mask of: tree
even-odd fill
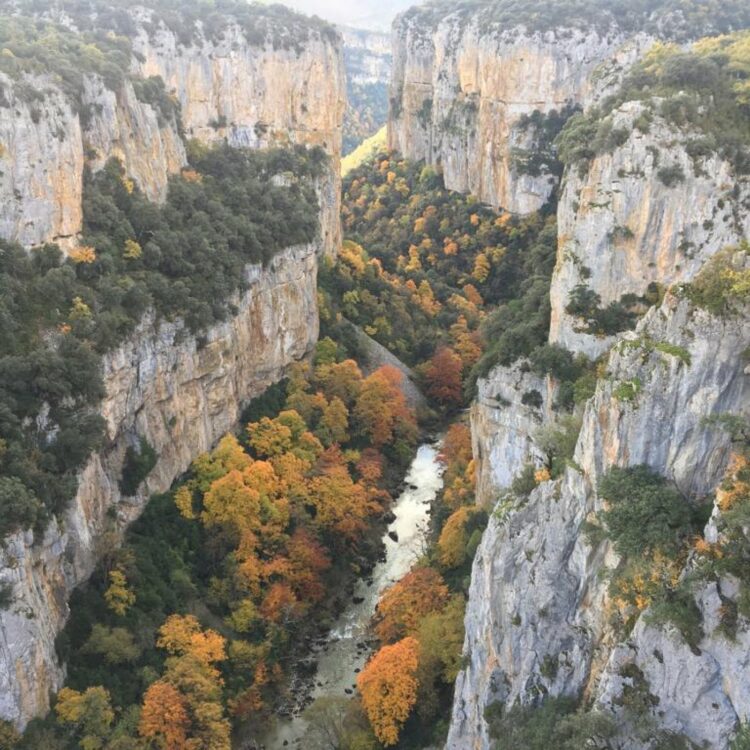
[[[80,740],[80,744],[83,750],[97,750],[104,747],[104,743],[109,733],[114,716],[108,691],[100,686],[87,688],[83,693],[69,688],[62,688],[58,694],[55,709],[58,722],[73,725]]]
[[[119,627],[109,628],[99,623],[94,623],[92,632],[83,648],[84,653],[101,655],[107,663],[113,665],[134,662],[140,654],[141,650],[128,630]]]
[[[18,744],[21,738],[19,734],[11,723],[5,720],[0,720],[0,750],[13,750],[18,747]]]
[[[437,543],[437,555],[441,566],[448,569],[459,567],[465,562],[467,554],[467,547],[470,535],[469,524],[472,518],[482,511],[475,507],[464,506],[459,508],[449,517],[444,525]]]
[[[222,661],[226,658],[225,649],[225,639],[215,631],[210,629],[204,631],[196,617],[192,615],[181,615],[175,614],[168,617],[159,630],[159,636],[157,640],[157,646],[174,655],[189,655],[206,664]]]
[[[147,714],[149,721],[145,727],[146,731],[163,738],[167,729],[178,735],[183,722],[183,715],[178,706],[183,706],[191,723],[186,732],[188,740],[184,747],[197,750],[230,750],[230,725],[224,714],[222,695],[223,681],[215,664],[226,659],[225,639],[211,628],[204,631],[195,617],[191,615],[171,615],[160,628],[157,644],[171,655],[166,660],[166,669],[161,681],[170,685],[179,696],[179,701],[173,692],[159,688],[156,694],[151,694],[152,703]],[[170,701],[171,710],[168,717],[158,707],[156,700],[165,694]]]
[[[185,699],[175,687],[168,683],[160,680],[152,684],[145,693],[139,726],[139,735],[147,739],[154,740],[162,750],[181,750],[187,746],[188,732],[190,725],[190,720]]]
[[[463,365],[460,357],[451,349],[447,347],[440,347],[424,367],[423,372],[427,393],[441,405],[448,408],[460,406],[463,402],[462,393],[462,373]]]
[[[136,598],[134,593],[128,588],[126,576],[121,569],[115,569],[109,572],[109,578],[110,584],[104,594],[105,601],[111,611],[120,616],[125,615],[127,611],[135,602]]]
[[[382,643],[393,642],[406,636],[416,635],[421,619],[429,613],[442,609],[449,597],[449,591],[439,572],[430,567],[418,567],[411,571],[399,581],[385,591],[377,605],[377,615],[378,621],[375,626],[375,632]]]
[[[386,746],[396,745],[401,730],[416,702],[418,686],[417,674],[419,647],[418,641],[412,637],[407,637],[392,645],[382,647],[371,659],[357,678],[357,686],[361,694],[363,707],[377,738]]]
[[[354,408],[354,415],[360,426],[360,430],[372,443],[374,447],[379,448],[392,443],[400,438],[412,443],[416,438],[416,422],[413,411],[409,407],[400,386],[403,376],[395,367],[387,365],[377,370],[364,380]]]
[[[24,529],[32,527],[36,522],[39,515],[42,510],[42,505],[32,491],[27,488],[18,478],[2,476],[0,480],[0,535],[4,536],[18,529]]]
[[[248,424],[247,429],[249,437],[249,442],[256,454],[262,458],[277,456],[292,449],[293,442],[291,429],[277,419],[273,420],[264,416],[259,422]]]
[[[319,423],[316,433],[325,446],[329,446],[333,444],[342,444],[348,441],[349,437],[347,432],[348,428],[348,419],[349,415],[347,407],[341,399],[337,397],[333,397],[324,410]]]
[[[314,510],[315,523],[323,530],[334,534],[334,538],[339,536],[349,543],[356,541],[365,524],[365,520],[380,509],[377,503],[373,502],[369,492],[362,484],[354,482],[339,452],[339,458],[325,469],[323,473],[309,480],[308,502]]]
[[[650,555],[659,550],[671,557],[679,550],[683,541],[692,531],[691,523],[693,512],[689,503],[661,476],[645,465],[624,468],[614,467],[599,481],[598,494],[607,501],[609,507],[596,515],[605,523],[607,532],[619,554],[626,556]]]
[[[187,520],[192,520],[196,518],[196,515],[193,506],[193,499],[192,492],[187,484],[183,484],[174,492],[174,502],[181,516]]]

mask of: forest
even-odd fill
[[[430,336],[431,349],[411,351],[412,341],[402,345],[402,355],[416,364],[431,404],[445,417],[431,417],[430,425],[443,424],[463,402],[463,388],[481,354],[480,322],[485,318],[479,284],[492,296],[497,274],[513,274],[512,263],[497,269],[476,259],[504,242],[518,255],[548,221],[503,219],[468,199],[443,189],[439,173],[401,160],[380,159],[351,178],[367,189],[411,182],[412,199],[403,257],[386,236],[381,242],[395,249],[376,262],[353,239],[346,242],[338,262],[320,270],[322,337],[311,359],[295,365],[286,379],[247,407],[239,433],[225,436],[214,450],[195,459],[188,474],[169,493],[153,497],[120,548],[101,538],[102,561],[88,585],[73,593],[70,621],[56,643],[60,657],[68,666],[68,679],[49,717],[31,724],[19,747],[82,748],[200,747],[227,748],[237,732],[261,733],[286,698],[296,658],[315,635],[326,632],[342,607],[341,591],[372,568],[379,552],[384,519],[421,430],[400,389],[401,373],[387,365],[363,374],[359,362],[367,359],[344,314],[377,339],[384,312],[402,315],[394,301],[421,311],[421,330]],[[319,700],[306,710],[310,748],[332,724],[340,727],[340,748],[420,747],[427,736],[442,741],[463,641],[463,618],[470,568],[488,514],[475,506],[469,427],[460,419],[448,427],[441,446],[445,486],[434,503],[428,545],[410,573],[383,594],[373,623],[374,655],[358,676],[356,696]],[[86,236],[93,258],[65,261],[87,281],[86,294],[98,293],[106,273],[91,273],[102,263],[110,273],[130,274],[165,317],[180,313],[198,330],[225,310],[191,309],[189,292],[180,307],[173,307],[169,295],[155,293],[159,259],[191,252],[181,217],[221,178],[233,181],[226,193],[246,207],[247,194],[238,189],[261,164],[263,174],[280,170],[280,158],[302,175],[315,174],[317,154],[257,154],[247,163],[231,150],[194,151],[189,172],[175,181],[164,209],[148,206],[113,163],[89,181]],[[251,223],[268,199],[283,207],[286,193],[251,199],[257,210],[216,215],[212,251],[220,262],[224,235],[228,260],[242,247],[240,221]],[[382,230],[379,211],[354,219],[359,193],[345,191],[346,232],[372,247]],[[183,285],[197,284],[195,299],[226,298],[226,279],[234,278],[230,264],[222,274],[211,270],[184,279]],[[136,488],[156,461],[147,444],[126,457],[122,486]],[[410,246],[419,241],[427,270],[405,268]],[[459,265],[456,251],[433,253],[427,245],[439,237],[439,247],[462,243],[468,250]],[[449,337],[442,339],[437,315],[444,304],[451,321]],[[266,246],[287,241],[265,220]],[[351,305],[352,296],[367,301],[372,289],[380,294],[380,306]],[[106,313],[97,298],[81,297],[98,318]],[[138,243],[142,254],[128,259],[126,242]],[[417,282],[431,292],[423,299],[412,297]],[[243,260],[253,259],[253,244],[247,243]],[[204,294],[205,285],[218,284],[216,293]],[[185,269],[199,259],[185,256]],[[278,232],[295,231],[286,221]]]
[[[345,176],[342,220],[347,240],[336,265],[321,270],[320,283],[323,293],[322,328],[344,335],[347,320],[357,325],[416,370],[428,395],[446,412],[462,407],[471,396],[475,379],[499,363],[507,364],[545,344],[549,324],[549,284],[556,250],[556,228],[553,206],[525,218],[497,213],[472,197],[444,189],[441,173],[422,163],[409,162],[393,154],[384,153]]]

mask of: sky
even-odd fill
[[[285,4],[304,13],[317,15],[335,23],[361,28],[388,31],[394,16],[399,12],[417,3],[417,0],[279,0]]]

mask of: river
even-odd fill
[[[370,576],[357,582],[352,600],[337,620],[324,645],[317,655],[318,663],[314,686],[311,695],[312,700],[325,696],[338,696],[345,697],[354,691],[357,673],[366,662],[371,652],[364,645],[369,636],[369,626],[381,593],[389,586],[404,576],[422,553],[426,544],[431,505],[442,485],[443,468],[438,459],[440,443],[420,446],[405,478],[405,489],[391,507],[395,520],[390,524],[383,538],[385,546],[385,558],[375,566]],[[307,722],[300,716],[279,719],[264,738],[262,747],[268,750],[282,750],[286,748],[301,748]],[[388,532],[395,532],[396,541]]]

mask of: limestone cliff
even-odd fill
[[[318,256],[335,251],[339,241],[339,164],[344,81],[339,38],[331,28],[290,14],[279,21],[273,14],[257,27],[214,16],[212,32],[198,20],[176,31],[150,11],[136,6],[124,18],[132,45],[131,70],[109,77],[84,69],[76,89],[54,74],[32,75],[22,67],[0,81],[0,236],[31,246],[55,240],[65,249],[74,247],[81,229],[83,170],[100,168],[113,155],[121,161],[128,176],[154,201],[164,200],[169,176],[185,166],[187,138],[255,148],[291,144],[321,145],[332,158],[318,185],[321,233],[314,245],[289,248],[277,254],[267,267],[251,266],[246,269],[247,290],[232,301],[232,317],[197,336],[182,323],[158,320],[148,311],[135,334],[103,359],[103,379],[107,394],[100,406],[107,425],[105,447],[91,458],[80,473],[77,494],[64,515],[49,525],[42,539],[27,531],[5,539],[0,552],[0,580],[13,599],[0,613],[0,717],[21,726],[49,709],[49,698],[64,682],[64,665],[58,664],[54,643],[67,618],[69,593],[90,576],[104,545],[115,543],[152,493],[165,491],[199,453],[208,449],[236,423],[243,404],[283,376],[286,366],[308,353],[318,336],[316,277]],[[125,451],[144,437],[154,448],[159,460],[135,497],[122,497],[119,486]],[[98,17],[85,15],[62,18],[67,35],[124,17],[120,13]]]
[[[73,247],[82,223],[83,170],[87,164],[96,169],[112,156],[120,159],[129,175],[151,199],[161,200],[165,197],[168,177],[186,164],[185,148],[174,116],[163,122],[154,106],[137,99],[131,83],[127,81],[117,92],[107,88],[99,76],[87,76],[82,99],[88,115],[84,121],[61,89],[47,78],[27,79],[21,88],[2,75],[0,82],[6,98],[0,100],[0,195],[5,207],[0,214],[0,236],[28,246],[57,241],[63,248]],[[27,101],[21,93],[30,87],[40,90],[41,99]]]
[[[200,339],[190,334],[182,322],[157,322],[148,314],[130,339],[105,357],[103,365],[106,396],[100,408],[107,425],[106,448],[91,458],[81,473],[78,491],[64,517],[49,526],[43,539],[35,539],[32,532],[19,533],[5,540],[0,556],[0,582],[11,587],[13,603],[0,612],[0,715],[23,727],[30,718],[49,710],[49,695],[61,687],[66,671],[56,658],[54,642],[67,618],[69,593],[90,575],[104,544],[111,544],[140,512],[151,493],[165,491],[199,453],[206,450],[235,425],[243,404],[281,377],[287,365],[306,354],[318,338],[316,276],[321,245],[290,248],[276,255],[267,268],[249,266],[246,270],[248,289],[234,301],[238,312],[228,321],[210,328]],[[148,440],[160,458],[135,497],[123,497],[118,487],[125,451],[142,437]]]
[[[337,35],[311,32],[293,43],[278,44],[278,35],[286,32],[282,24],[251,38],[249,31],[230,21],[219,35],[209,36],[198,23],[187,41],[146,9],[135,7],[131,12],[133,26],[131,79],[114,88],[98,75],[85,73],[79,103],[72,102],[53,74],[40,78],[26,75],[15,81],[0,75],[0,199],[7,208],[0,214],[0,236],[29,246],[55,240],[70,248],[81,227],[81,200],[84,166],[97,169],[111,156],[121,159],[129,175],[151,199],[163,199],[168,177],[186,164],[184,138],[196,138],[207,143],[225,140],[234,146],[259,147],[297,143],[322,146],[332,157],[330,172],[320,181],[321,225],[327,253],[333,253],[339,242],[339,166],[344,95],[343,60]],[[158,75],[166,85],[165,101],[143,101],[137,97],[133,84]],[[75,28],[75,19],[66,19],[66,25]]]
[[[136,71],[144,77],[159,76],[181,105],[181,119],[187,137],[209,143],[224,140],[235,146],[256,148],[289,144],[318,145],[333,157],[332,171],[320,184],[322,199],[321,228],[327,254],[333,254],[340,243],[340,179],[341,133],[345,96],[345,79],[340,41],[312,32],[303,42],[275,44],[268,40],[258,45],[238,24],[229,23],[217,38],[197,30],[187,45],[172,28],[154,20],[148,11],[137,11],[138,31],[133,43]]]
[[[624,294],[643,295],[651,282],[666,287],[677,282],[690,280],[713,254],[725,246],[735,244],[750,234],[750,181],[738,174],[731,163],[714,152],[691,158],[690,146],[700,140],[700,134],[687,129],[678,129],[658,116],[648,116],[648,125],[643,125],[646,108],[641,102],[627,102],[611,115],[611,131],[627,134],[623,144],[598,155],[588,164],[567,169],[558,209],[558,255],[550,292],[552,310],[550,341],[595,359],[612,345],[613,336],[590,334],[585,321],[566,311],[572,291],[581,285],[598,295],[600,308],[619,301]]]
[[[484,709],[494,702],[531,702],[541,693],[555,695],[599,687],[602,703],[611,702],[623,688],[618,666],[634,660],[647,672],[652,691],[661,699],[659,724],[698,743],[706,740],[711,747],[724,747],[739,717],[748,715],[746,682],[736,673],[746,658],[741,656],[745,635],[733,646],[711,630],[718,606],[715,587],[708,586],[702,598],[707,633],[697,656],[674,635],[644,624],[642,618],[628,643],[617,646],[607,622],[606,587],[600,572],[614,554],[607,544],[590,547],[582,527],[591,512],[601,507],[596,491],[597,481],[610,467],[646,464],[670,479],[688,496],[700,496],[712,491],[721,480],[729,455],[729,436],[705,425],[705,417],[726,413],[747,413],[750,389],[739,354],[750,342],[750,324],[747,317],[718,318],[669,294],[661,306],[651,310],[611,353],[607,372],[585,410],[573,463],[558,480],[542,482],[526,500],[506,500],[496,508],[475,559],[466,620],[465,657],[469,666],[458,677],[448,749],[490,748]],[[495,427],[474,419],[475,441],[485,446],[497,441]],[[492,457],[510,473],[520,467],[511,443],[504,454]],[[638,381],[639,387],[633,401],[620,398],[619,384]],[[480,484],[479,501],[495,499],[484,487]],[[649,347],[648,342],[667,342],[678,349]],[[610,663],[600,683],[596,681],[608,659]],[[683,687],[685,673],[690,674],[691,687]],[[652,658],[654,647],[661,651],[662,660]],[[689,353],[683,358],[667,351]]]
[[[448,10],[432,19],[414,10],[400,16],[393,25],[394,57],[390,96],[389,145],[408,157],[442,165],[446,187],[474,194],[483,201],[513,212],[528,213],[538,209],[548,200],[557,181],[549,140],[529,119],[535,112],[545,115],[564,110],[594,96],[595,90],[590,78],[597,67],[617,54],[627,38],[615,29],[606,30],[565,28],[535,33],[523,28],[488,26],[479,15],[451,14]],[[538,150],[548,150],[537,164],[524,164],[524,159]]]

